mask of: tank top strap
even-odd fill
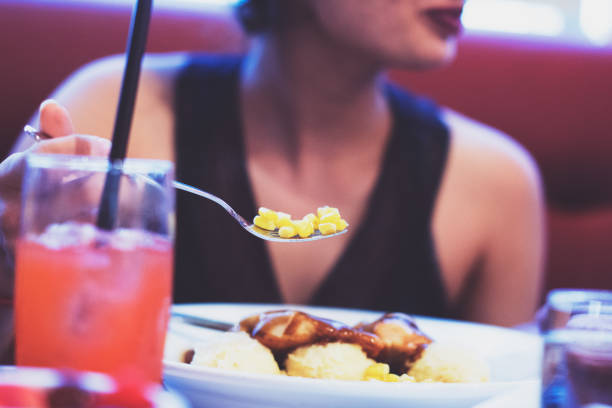
[[[203,156],[209,159],[222,156],[229,151],[233,157],[242,144],[237,137],[240,133],[242,127],[237,119],[240,107],[236,106],[239,69],[241,58],[228,56],[195,55],[178,76],[175,83],[175,152],[184,161],[193,162],[198,161],[205,165],[213,164],[209,160],[203,161]],[[178,166],[177,171],[183,171],[176,176],[188,183],[192,182],[191,177],[205,175],[205,172],[196,172],[189,168]]]
[[[387,84],[386,90],[393,114],[394,122],[394,136],[396,140],[397,146],[394,150],[405,158],[389,159],[404,166],[402,173],[411,180],[407,183],[403,183],[405,189],[401,191],[403,198],[413,200],[417,198],[419,202],[421,218],[429,228],[443,173],[446,167],[450,138],[448,126],[442,121],[439,107],[429,99],[414,95],[392,84]],[[420,193],[416,195],[406,189],[416,189]]]

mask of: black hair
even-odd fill
[[[274,24],[273,17],[275,13],[275,0],[241,0],[235,7],[235,15],[245,31],[249,34],[257,34],[267,31]]]

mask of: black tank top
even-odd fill
[[[385,90],[393,112],[393,125],[381,171],[369,200],[363,224],[350,226],[358,229],[330,273],[314,293],[308,304],[400,312],[434,316],[448,316],[447,303],[434,248],[431,230],[432,211],[446,160],[449,141],[448,129],[440,120],[437,106],[388,84]],[[177,78],[175,98],[176,130],[176,176],[179,180],[210,192],[222,198],[247,219],[255,216],[258,206],[254,198],[247,171],[239,102],[240,57],[194,56]],[[176,266],[174,288],[174,302],[229,302],[282,303],[282,298],[264,242],[246,232],[218,205],[188,193],[177,192]]]

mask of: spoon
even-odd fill
[[[308,237],[302,238],[297,236],[292,238],[283,238],[279,236],[278,229],[270,231],[266,230],[248,222],[241,216],[228,204],[220,198],[208,192],[178,181],[172,181],[173,187],[179,190],[185,191],[199,196],[205,198],[218,204],[230,214],[245,230],[259,238],[270,241],[279,242],[303,242],[314,241],[322,239],[334,237],[348,232],[348,228],[335,233],[324,235],[318,230]],[[24,126],[24,132],[33,138],[37,141],[54,138],[52,136],[29,125]],[[151,182],[155,183],[152,179]]]
[[[171,313],[171,317],[181,319],[185,323],[199,327],[216,330],[223,331],[229,331],[233,329],[236,325],[228,322],[215,320],[189,314],[173,311]]]

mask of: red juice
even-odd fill
[[[161,380],[163,350],[170,306],[173,264],[173,249],[170,240],[142,231],[128,230],[100,232],[91,226],[73,224],[69,227],[61,226],[54,231],[21,239],[17,246],[15,310],[16,322],[16,359],[18,365],[41,366],[97,371],[118,375],[135,375],[153,381]]]

